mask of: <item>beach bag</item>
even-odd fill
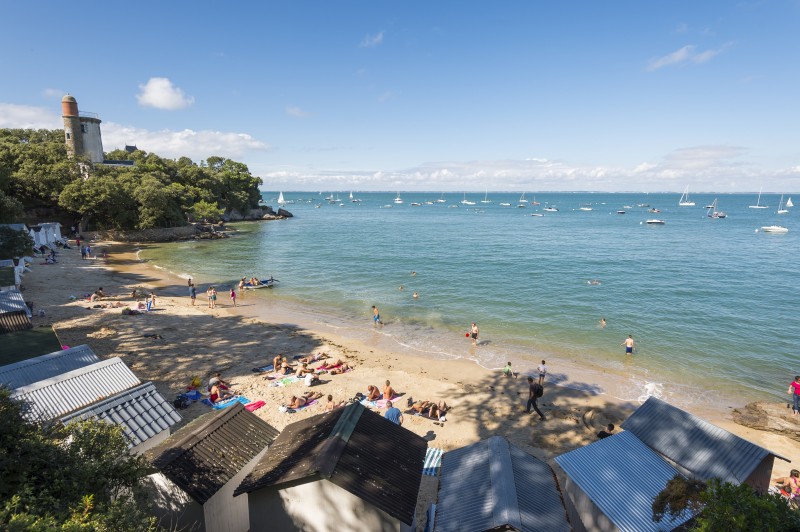
[[[177,396],[173,402],[173,406],[178,409],[184,409],[188,408],[191,404],[191,399],[184,393],[182,393]]]
[[[543,395],[543,387],[540,385],[539,387],[538,385],[535,391],[535,397],[537,398],[541,398]]]
[[[193,376],[191,382],[190,387],[196,389],[200,388],[202,382],[199,376]]]

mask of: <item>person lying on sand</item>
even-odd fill
[[[380,398],[380,392],[379,390],[376,386],[370,385],[367,387],[368,393],[366,398],[370,401],[374,401]]]
[[[383,390],[383,399],[388,400],[392,399],[396,394],[395,390],[391,387],[390,382],[389,380],[386,380],[385,386]]]
[[[320,371],[321,370],[329,370],[334,369],[341,366],[345,364],[345,362],[340,359],[338,359],[334,362],[323,362],[321,366],[319,366]]]
[[[417,414],[421,415],[425,415],[434,403],[426,400],[421,400],[414,402],[411,406],[411,410],[415,411],[415,415]]]
[[[328,371],[329,374],[333,375],[342,374],[353,369],[355,369],[355,366],[353,366],[347,363],[343,363],[338,367],[333,368],[329,370]]]
[[[444,421],[445,416],[449,408],[445,401],[441,400],[438,404],[431,404],[428,416],[433,419],[437,419],[441,421]]]
[[[329,355],[322,353],[318,353],[306,357],[300,358],[299,361],[301,363],[305,363],[310,364],[310,363],[319,361],[324,359],[329,358]]]
[[[304,406],[309,402],[313,400],[318,399],[323,395],[318,392],[307,392],[301,396],[292,396],[290,403],[286,406],[289,408],[296,409],[300,408]]]

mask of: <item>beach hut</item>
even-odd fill
[[[61,422],[65,425],[73,421],[96,420],[120,426],[128,443],[131,454],[141,454],[166,440],[170,433],[170,428],[182,419],[171,403],[165,400],[151,381],[135,387],[62,417]]]
[[[244,532],[250,529],[247,496],[233,497],[233,491],[263,455],[280,432],[249,411],[239,402],[233,406],[207,414],[191,422],[145,454],[157,471],[148,477],[152,487],[150,494],[161,525],[170,529],[204,530],[210,532]]]
[[[647,446],[671,462],[686,476],[706,481],[713,478],[737,484],[746,483],[762,494],[768,490],[775,457],[788,461],[789,460],[703,420],[660,399],[651,397],[622,424],[622,428],[633,434]]]
[[[47,246],[47,230],[42,228],[40,225],[33,225],[29,227],[29,235],[33,238],[35,247],[38,248],[42,246]]]
[[[414,516],[427,446],[425,439],[355,402],[345,407],[310,417],[287,426],[253,470],[235,491],[236,496],[249,495],[250,528],[253,532],[273,530],[344,531],[379,530],[383,532],[415,530]]]
[[[609,531],[652,532],[677,529],[694,516],[688,511],[676,517],[665,516],[658,524],[652,520],[652,503],[654,498],[679,471],[630,432],[622,432],[556,457],[555,461],[563,471],[566,477],[562,486],[566,495],[565,502],[574,531]]]
[[[60,222],[46,222],[44,223],[40,223],[39,225],[45,233],[45,240],[48,245],[51,245],[58,241],[62,241],[61,226]]]
[[[550,466],[511,444],[503,437],[495,436],[444,454],[441,467],[438,498],[433,526],[428,522],[428,528],[438,532],[474,532],[496,530],[536,531],[571,531],[557,481]]]
[[[0,335],[32,328],[31,318],[32,316],[30,309],[25,302],[21,293],[15,286],[9,289],[0,291]]]
[[[28,406],[23,416],[30,421],[44,421],[56,419],[77,410],[141,384],[139,380],[120,358],[116,357],[74,370],[15,389],[11,397],[27,402]]]
[[[0,366],[0,385],[6,386],[12,390],[21,387],[99,362],[99,358],[87,344],[72,348],[64,349],[51,353],[30,358],[17,362]]]

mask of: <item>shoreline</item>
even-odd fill
[[[234,390],[254,401],[265,400],[266,406],[254,412],[279,430],[288,424],[323,411],[325,401],[293,414],[282,414],[277,407],[293,395],[309,390],[333,395],[335,402],[344,401],[371,384],[381,387],[387,378],[402,395],[397,406],[406,411],[406,399],[446,400],[452,409],[445,424],[435,425],[428,418],[405,415],[405,427],[429,439],[431,446],[450,450],[500,433],[535,456],[548,459],[596,440],[595,434],[609,423],[620,424],[639,403],[619,400],[588,386],[580,390],[545,380],[545,396],[538,401],[547,421],[523,413],[527,389],[524,378],[509,379],[468,359],[436,360],[401,352],[376,333],[365,341],[308,323],[279,304],[252,304],[251,293],[239,299],[248,306],[230,308],[227,293],[220,292],[217,310],[206,309],[205,294],[200,293],[195,308],[190,305],[186,280],[137,257],[135,245],[97,242],[93,247],[109,249],[108,261],[82,261],[76,250],[65,250],[58,265],[36,267],[26,278],[26,297],[48,312],[45,318],[34,318],[34,325],[53,324],[65,345],[89,344],[100,357],[121,356],[142,381],[153,381],[168,401],[185,388],[195,374],[206,380],[217,371],[234,384]],[[274,354],[311,354],[321,351],[355,364],[356,370],[340,375],[322,375],[323,384],[309,389],[298,383],[283,387],[273,387],[251,368],[271,363]],[[783,456],[800,458],[800,444],[784,437],[739,426],[730,419],[730,407],[713,410],[686,408],[694,414]],[[131,302],[130,293],[133,286],[156,291],[156,311],[139,316],[122,316],[118,309],[89,309],[88,301],[69,301],[69,296],[93,291],[102,285],[112,301]],[[181,413],[184,424],[211,409],[197,402]],[[778,461],[773,476],[781,476],[789,470],[788,464]],[[559,373],[567,373],[567,383],[579,380],[570,369],[558,368]],[[600,377],[610,381],[622,377],[606,370]],[[143,335],[157,334],[164,338],[154,339]]]

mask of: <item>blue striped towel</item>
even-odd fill
[[[430,447],[427,449],[422,474],[430,476],[437,476],[440,466],[441,468],[442,455],[444,454],[444,450]]]
[[[216,410],[224,409],[235,404],[240,403],[245,404],[250,403],[250,400],[242,396],[237,396],[230,399],[223,401],[215,403],[211,403],[209,399],[205,399],[201,402],[211,407]]]

